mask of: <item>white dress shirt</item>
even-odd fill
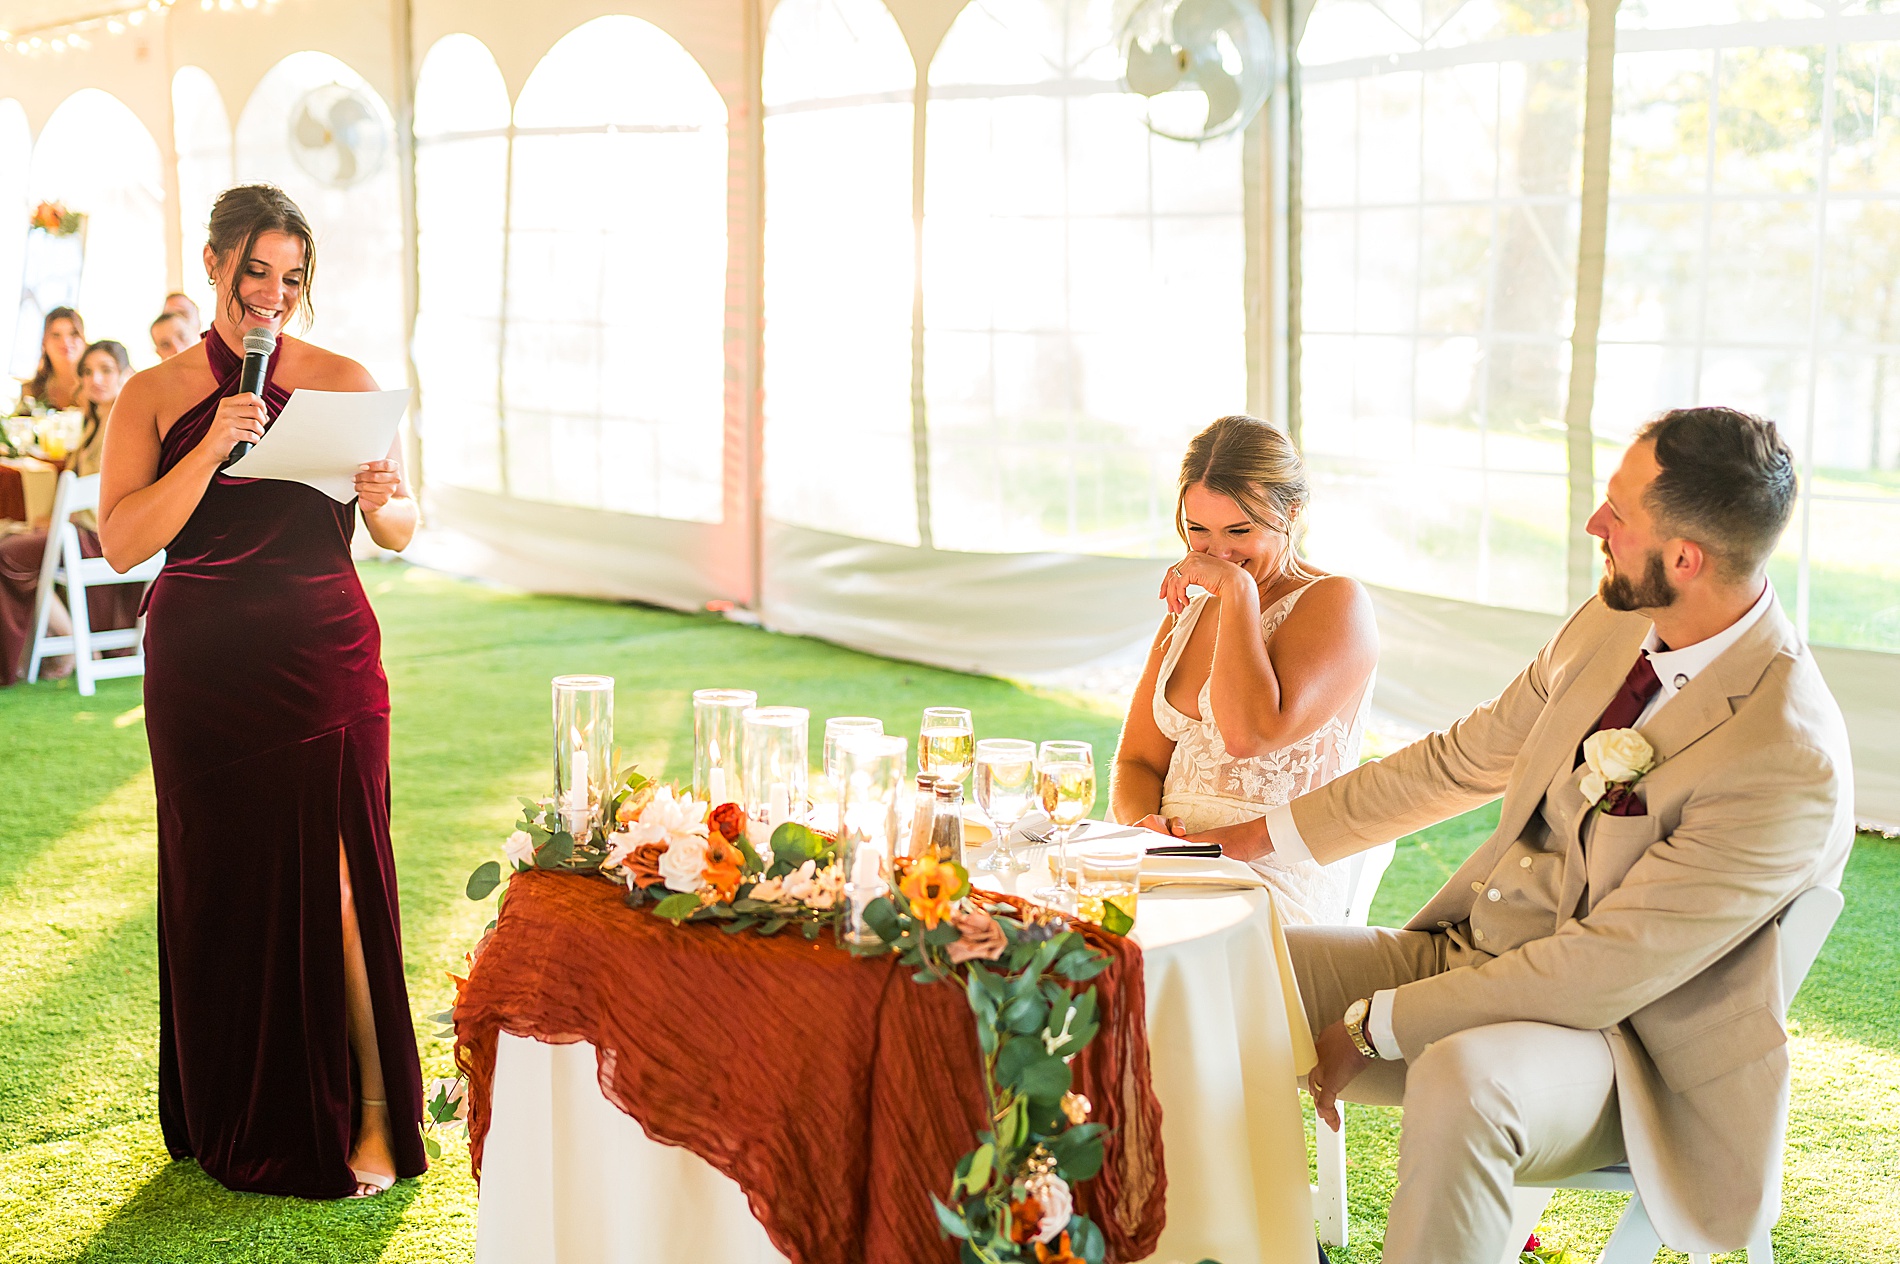
[[[1750,609],[1727,628],[1688,647],[1666,650],[1653,625],[1643,645],[1658,676],[1661,687],[1638,717],[1635,727],[1641,727],[1703,670],[1744,635],[1762,617],[1771,602],[1772,586],[1765,581],[1762,592]],[[1273,848],[1268,858],[1271,863],[1290,863],[1313,859],[1299,832],[1289,804],[1269,809],[1265,817]],[[1403,1058],[1391,1026],[1395,989],[1383,989],[1373,994],[1364,1034],[1382,1058],[1392,1060]]]

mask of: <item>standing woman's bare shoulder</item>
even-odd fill
[[[285,387],[345,392],[372,391],[380,389],[373,377],[362,365],[350,358],[286,335],[282,337],[278,376]]]

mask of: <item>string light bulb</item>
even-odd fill
[[[101,31],[114,36],[124,34],[128,27],[140,27],[148,14],[164,15],[178,0],[134,0],[120,9],[68,22],[56,22],[19,31],[0,30],[0,52],[36,57],[48,51],[58,54],[91,49],[94,45],[88,34]],[[281,0],[200,0],[199,9],[210,13],[214,8],[228,12],[240,7],[249,11],[272,11]]]

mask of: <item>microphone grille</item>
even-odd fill
[[[276,334],[268,328],[252,328],[244,335],[244,350],[246,355],[258,355],[269,356],[274,352],[277,340]]]

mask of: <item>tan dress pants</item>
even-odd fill
[[[1531,1022],[1511,1022],[1464,1030],[1430,1045],[1410,1062],[1373,1062],[1341,1095],[1350,1102],[1404,1106],[1397,1184],[1388,1219],[1383,1255],[1384,1264],[1490,1264],[1504,1257],[1515,1181],[1562,1178],[1624,1158],[1611,1053],[1602,1033]],[[1316,1034],[1339,1020],[1353,1000],[1449,969],[1471,968],[1485,959],[1443,934],[1350,926],[1288,926],[1285,935],[1309,1022]]]

